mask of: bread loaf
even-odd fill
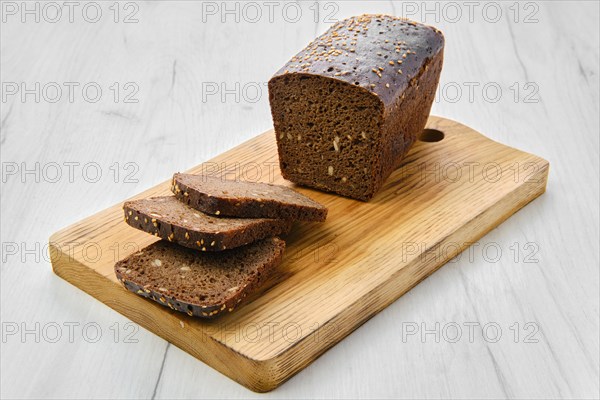
[[[432,105],[442,66],[444,41],[442,33],[435,28],[400,18],[384,15],[363,15],[338,22],[296,55],[275,74],[269,82],[269,96],[278,149],[281,172],[284,178],[300,184],[366,201],[372,198],[392,171],[397,167],[425,125]]]

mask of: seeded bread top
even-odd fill
[[[275,74],[273,78],[290,73],[316,75],[339,80],[361,87],[375,94],[386,104],[390,103],[412,83],[416,83],[423,69],[433,57],[443,50],[444,44],[443,34],[435,28],[402,18],[386,15],[361,15],[338,22],[322,35],[317,38],[295,56]]]

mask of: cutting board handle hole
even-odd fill
[[[445,136],[443,132],[435,129],[424,129],[420,135],[419,134],[418,140],[424,142],[438,142],[444,139]]]

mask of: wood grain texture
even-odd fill
[[[444,138],[437,142],[418,141],[401,166],[387,181],[380,192],[369,204],[307,189],[297,188],[330,208],[328,220],[322,224],[299,224],[286,239],[288,244],[284,261],[253,302],[210,323],[188,317],[128,292],[117,281],[113,271],[114,263],[156,240],[153,236],[129,228],[123,220],[122,205],[118,204],[54,234],[50,239],[52,262],[55,273],[131,319],[249,388],[261,392],[272,390],[490,230],[545,191],[549,163],[539,157],[499,144],[456,122],[432,116],[422,137],[426,140]],[[269,131],[191,170],[195,173],[208,171],[247,180],[252,167],[252,179],[286,184],[275,165],[277,157],[273,131]],[[136,198],[169,194],[169,181],[139,194]],[[223,165],[236,165],[235,170],[223,169]],[[270,166],[267,173],[256,173]]]

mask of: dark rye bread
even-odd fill
[[[321,204],[285,186],[256,182],[246,182],[230,180],[204,175],[197,175],[176,173],[173,177],[172,184],[172,191],[178,199],[193,208],[212,215],[252,218],[268,218],[309,221],[324,221],[327,216],[328,209]]]
[[[211,318],[225,311],[230,312],[263,283],[274,268],[280,264],[285,246],[285,241],[275,237],[262,240],[249,245],[217,253],[203,253],[185,248],[165,241],[159,241],[115,264],[115,272],[118,279],[129,290],[178,311],[184,312],[191,316]]]
[[[366,201],[372,198],[384,181],[399,164],[425,125],[433,102],[443,62],[444,37],[438,29],[404,19],[385,15],[363,15],[338,22],[296,55],[275,74],[269,82],[269,95],[282,175],[287,179],[300,184]]]
[[[186,247],[203,251],[218,251],[238,247],[261,239],[286,233],[291,229],[292,221],[276,219],[221,218],[205,214],[190,207],[177,200],[174,196],[166,196],[130,201],[124,204],[125,221],[131,226],[166,240]]]

